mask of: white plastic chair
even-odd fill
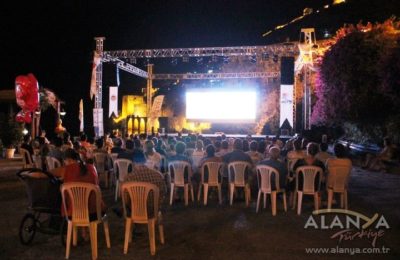
[[[298,197],[297,202],[297,214],[300,215],[301,213],[302,201],[303,195],[314,195],[314,204],[315,210],[319,210],[320,193],[320,189],[323,170],[319,167],[313,166],[301,166],[296,169],[296,193]],[[303,188],[301,192],[299,189],[299,182],[300,184],[299,177],[302,176],[302,180]],[[315,179],[318,178],[317,188],[315,186]]]
[[[114,168],[112,167],[114,167],[114,163],[118,156],[118,153],[112,153],[108,154],[108,160],[111,160],[111,165],[109,166],[113,168],[109,170],[110,175],[114,175],[112,176],[110,176],[110,178],[112,181],[112,186],[114,186],[115,188],[116,182],[116,172]]]
[[[104,224],[104,231],[106,240],[107,248],[111,248],[110,242],[108,222],[105,214],[103,217],[101,211],[101,192],[99,186],[89,183],[71,182],[63,184],[61,188],[62,200],[68,226],[67,232],[66,251],[66,259],[68,259],[70,254],[71,238],[74,246],[77,246],[77,227],[89,227],[92,253],[92,259],[97,259],[98,254],[97,237],[97,226],[100,222]],[[90,221],[89,202],[90,194],[94,194],[96,202],[96,211],[97,219]],[[69,207],[72,209],[72,216],[68,217],[67,214],[67,203],[70,203]]]
[[[180,187],[184,188],[184,194],[185,206],[189,205],[188,204],[188,194],[189,190],[190,190],[192,201],[194,201],[194,194],[193,187],[191,182],[192,174],[192,168],[191,164],[185,161],[173,161],[168,164],[170,179],[170,205],[172,205],[175,191],[176,188]],[[187,181],[186,182],[184,176],[185,170],[186,169],[187,169],[188,175]]]
[[[47,169],[49,171],[54,169],[55,168],[61,167],[61,165],[62,165],[60,161],[54,157],[48,156],[45,157]]]
[[[271,205],[272,215],[275,216],[276,214],[276,196],[278,193],[282,193],[283,199],[283,203],[285,212],[287,211],[287,207],[286,194],[285,189],[280,189],[279,176],[279,172],[275,168],[265,165],[258,165],[256,166],[258,185],[259,189],[256,208],[256,212],[258,212],[260,203],[261,194],[263,194],[264,202],[264,208],[266,208],[267,198],[267,194],[270,194],[271,198]],[[272,189],[272,183],[275,183],[275,190]]]
[[[106,166],[108,159],[108,154],[106,153],[94,153],[93,156],[94,160],[94,164],[96,168],[99,178],[99,180],[101,176],[103,176],[106,189],[109,185],[109,173],[107,169],[106,170]]]
[[[34,155],[32,156],[35,167],[39,169],[43,169],[43,166],[42,159],[41,155]]]
[[[127,254],[128,250],[128,246],[132,239],[132,228],[134,223],[143,224],[148,224],[150,248],[151,255],[155,255],[156,250],[155,235],[155,225],[158,224],[161,244],[164,244],[164,233],[163,226],[161,222],[161,212],[159,212],[159,188],[153,184],[145,182],[126,182],[121,185],[122,197],[125,221],[125,231],[124,254]],[[153,205],[149,205],[152,208],[148,208],[148,203],[150,194],[152,195]],[[130,214],[128,214],[127,205],[128,206],[127,195],[129,195],[130,207]]]
[[[198,201],[200,201],[201,192],[202,186],[204,189],[204,196],[203,201],[204,205],[207,205],[208,195],[208,188],[211,187],[217,187],[218,191],[218,194],[219,204],[222,204],[222,198],[221,189],[222,177],[223,163],[221,162],[207,162],[202,165],[202,166],[200,170],[201,177],[201,181],[198,192]],[[208,181],[206,182],[204,176],[206,168],[207,168],[208,172]]]
[[[247,169],[251,170],[252,169],[252,165],[248,162],[242,161],[235,161],[237,162],[232,162],[228,164],[228,173],[229,189],[230,201],[230,205],[232,205],[233,201],[233,196],[235,191],[237,187],[244,188],[245,195],[246,207],[249,207],[251,192],[249,183],[246,182],[246,171]]]
[[[31,168],[36,166],[32,160],[32,158],[30,154],[26,149],[20,148],[19,149],[20,154],[22,157],[24,165],[23,168]]]
[[[341,208],[343,208],[348,209],[348,205],[347,190],[349,178],[351,171],[351,167],[340,167],[336,166],[338,167],[329,167],[328,170],[327,188],[328,198],[327,209],[331,209],[334,193],[338,193],[340,194]]]
[[[113,168],[115,172],[116,179],[115,196],[115,201],[117,201],[119,196],[120,196],[120,186],[122,182],[124,182],[129,172],[128,171],[129,167],[130,169],[131,167],[133,172],[133,164],[131,160],[125,159],[117,159],[114,161],[114,165]]]

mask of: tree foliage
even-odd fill
[[[316,87],[317,101],[313,110],[312,121],[314,125],[323,124],[327,125],[342,124],[346,122],[354,124],[368,132],[372,132],[372,128],[383,127],[389,123],[393,124],[393,120],[398,117],[400,92],[400,30],[400,23],[393,18],[388,20],[384,24],[348,26],[339,30],[334,43],[322,58],[320,69],[317,76]]]

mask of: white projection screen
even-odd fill
[[[256,118],[256,110],[257,96],[255,90],[238,90],[204,89],[190,89],[186,91],[186,119],[194,121],[202,121],[222,123],[254,123]]]

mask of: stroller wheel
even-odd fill
[[[36,220],[33,214],[26,214],[22,220],[20,226],[19,230],[19,234],[20,242],[24,245],[29,245],[32,241],[35,235],[36,231]]]

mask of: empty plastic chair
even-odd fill
[[[99,178],[100,179],[103,175],[105,186],[107,189],[109,185],[109,173],[106,166],[108,161],[108,154],[106,153],[94,153],[93,156],[94,160],[94,164],[96,168]]]
[[[131,160],[125,159],[116,159],[114,163],[114,168],[116,179],[115,197],[115,201],[117,201],[117,200],[120,195],[120,187],[121,183],[125,181],[126,177],[129,173],[130,172],[132,172],[133,168],[133,164]],[[131,169],[131,171],[128,170]]]
[[[59,160],[55,158],[50,156],[46,156],[46,160],[47,170],[49,171],[55,168],[61,167],[62,164],[61,163]]]

